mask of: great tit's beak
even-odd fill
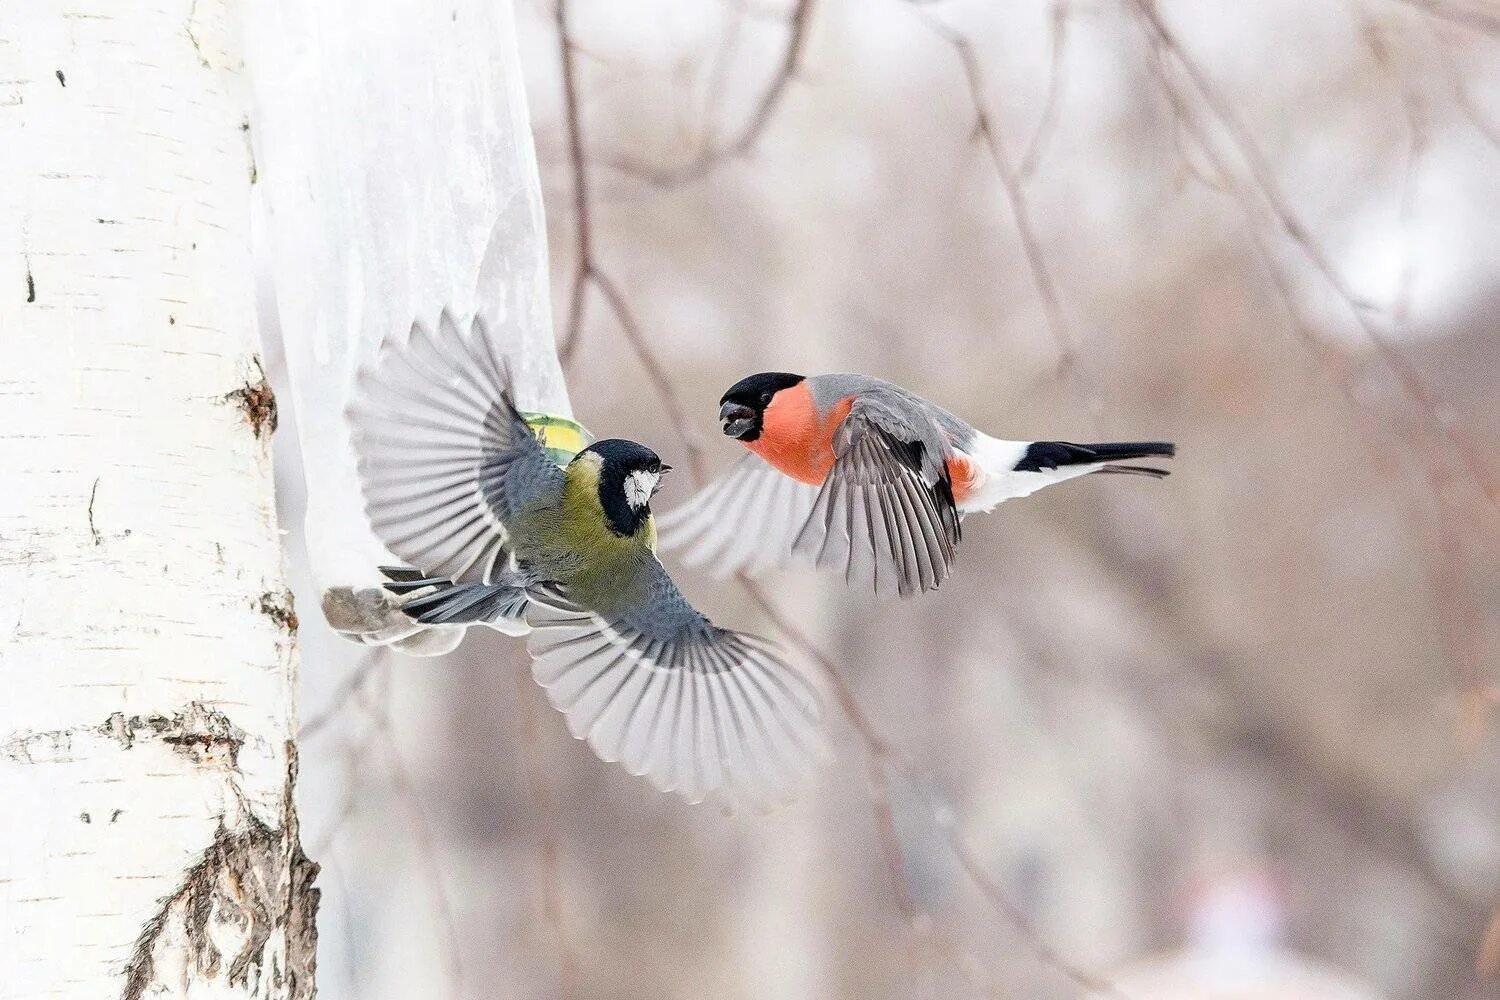
[[[722,429],[724,434],[737,439],[742,437],[754,427],[757,413],[749,407],[735,402],[726,402],[721,406],[720,416]]]

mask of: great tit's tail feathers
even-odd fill
[[[446,577],[429,577],[414,568],[397,566],[379,566],[381,572],[388,579],[383,585],[384,589],[394,595],[401,596],[411,594],[424,589],[450,585],[452,580]]]
[[[485,625],[513,635],[525,633],[529,628],[524,621],[529,600],[525,588],[517,583],[508,581],[493,583],[456,583],[448,578],[424,576],[418,571],[402,567],[380,567],[389,579],[384,589],[398,597],[401,612],[419,624],[431,626]]]
[[[431,625],[476,624],[496,625],[503,620],[515,621],[523,618],[528,602],[526,591],[522,588],[500,585],[472,584],[449,584],[434,592],[414,599],[402,605],[402,610],[418,622]]]

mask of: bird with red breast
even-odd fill
[[[731,471],[660,520],[662,547],[682,550],[688,563],[709,566],[717,573],[756,572],[802,560],[842,574],[850,585],[906,596],[935,589],[951,574],[965,517],[1062,481],[1097,473],[1164,477],[1168,470],[1137,461],[1173,457],[1175,444],[1163,441],[1080,444],[1054,440],[1016,441],[991,437],[945,409],[893,383],[860,374],[804,375],[767,371],[739,380],[720,397],[721,431],[750,451]]]

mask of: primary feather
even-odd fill
[[[445,312],[435,335],[417,326],[403,344],[384,344],[376,369],[362,374],[352,413],[368,510],[377,535],[413,569],[394,568],[388,588],[417,622],[436,625],[486,624],[509,631],[515,625],[529,626],[534,675],[574,732],[602,756],[694,802],[711,795],[757,805],[784,798],[806,771],[817,741],[818,701],[812,689],[770,642],[714,625],[687,602],[654,555],[655,529],[648,502],[663,468],[652,451],[632,442],[603,440],[582,451],[563,471],[551,462],[510,398],[505,368],[479,325],[466,337]]]

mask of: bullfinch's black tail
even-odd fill
[[[419,623],[431,625],[459,625],[476,624],[499,625],[505,622],[523,620],[528,598],[524,588],[506,583],[490,584],[456,584],[448,578],[425,577],[418,571],[403,567],[380,567],[389,579],[384,589],[405,599],[400,603],[401,611]]]
[[[1117,463],[1127,460],[1145,458],[1172,458],[1175,454],[1175,444],[1170,442],[1126,442],[1079,444],[1057,441],[1033,442],[1015,467],[1016,471],[1040,472],[1070,466],[1104,464],[1094,472],[1143,475],[1159,478],[1169,475],[1169,471],[1149,466]]]

